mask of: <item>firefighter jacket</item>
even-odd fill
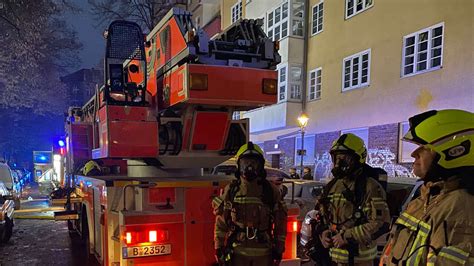
[[[274,252],[282,254],[285,246],[287,215],[287,210],[285,204],[282,200],[279,189],[267,180],[262,181],[254,180],[249,182],[241,178],[235,193],[231,192],[233,184],[229,184],[224,190],[224,194],[214,199],[212,205],[216,216],[214,236],[216,250],[223,247],[232,249],[236,253],[243,256],[256,257],[270,255]],[[261,182],[266,182],[266,188]],[[232,200],[232,194],[235,195]],[[270,193],[266,192],[270,189]]]
[[[471,208],[474,201],[474,196],[459,187],[459,178],[451,177],[446,181],[434,182],[428,182],[421,187],[421,196],[410,202],[407,208],[396,221],[392,229],[389,241],[386,246],[384,252],[383,264],[392,265],[474,265],[473,255],[474,251],[474,213]]]
[[[319,205],[324,207],[320,210],[323,214],[333,234],[342,233],[343,238],[349,243],[346,247],[338,248],[332,247],[329,252],[332,261],[343,264],[349,263],[349,257],[353,256],[354,262],[362,263],[371,261],[377,256],[377,249],[375,241],[376,236],[383,227],[388,228],[390,221],[390,216],[386,200],[385,192],[379,183],[374,179],[361,174],[354,179],[342,178],[335,180],[332,186],[325,188],[329,189],[326,200],[328,203]],[[356,182],[363,182],[358,186],[363,186],[365,181],[365,188],[362,190],[364,195],[355,196]],[[361,198],[357,204],[355,198]]]

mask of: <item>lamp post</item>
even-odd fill
[[[301,155],[300,170],[300,178],[303,178],[303,158],[305,154],[304,146],[304,142],[305,128],[307,126],[309,118],[305,113],[303,113],[297,118],[301,131],[301,149],[299,153],[300,157]]]

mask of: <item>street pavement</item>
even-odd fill
[[[33,265],[92,265],[85,260],[85,250],[78,236],[71,238],[65,221],[54,221],[53,211],[61,208],[50,208],[47,197],[38,193],[38,185],[27,185],[23,192],[23,198],[20,211],[15,211],[15,224],[12,237],[8,243],[0,244],[0,266]],[[29,201],[27,197],[31,197]]]

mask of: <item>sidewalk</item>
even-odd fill
[[[14,218],[17,219],[35,219],[50,220],[54,220],[54,211],[64,210],[60,207],[49,207],[49,200],[48,196],[43,193],[39,192],[39,185],[34,182],[28,184],[24,187],[22,192],[21,209],[15,211]]]

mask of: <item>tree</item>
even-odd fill
[[[68,7],[65,2],[59,2],[52,0],[38,0],[34,1],[22,0],[0,0],[0,51],[0,109],[12,108],[17,110],[24,107],[35,113],[41,114],[62,112],[65,107],[65,89],[58,78],[64,74],[67,68],[74,67],[79,63],[78,52],[81,46],[77,39],[76,34],[60,17],[62,11]]]
[[[81,47],[73,30],[67,26],[61,15],[64,10],[74,8],[67,0],[0,0],[0,124],[2,129],[0,133],[0,154],[7,154],[31,160],[31,149],[37,149],[40,144],[50,143],[50,135],[62,130],[62,115],[66,107],[66,89],[60,81],[60,76],[64,75],[67,69],[77,66],[80,61],[78,57],[78,51]]]
[[[144,29],[151,31],[154,27],[172,7],[177,5],[186,6],[188,0],[88,0],[92,7],[92,13],[98,21],[100,25],[108,25],[111,21],[119,19],[122,20],[130,20],[135,22],[141,26]]]

